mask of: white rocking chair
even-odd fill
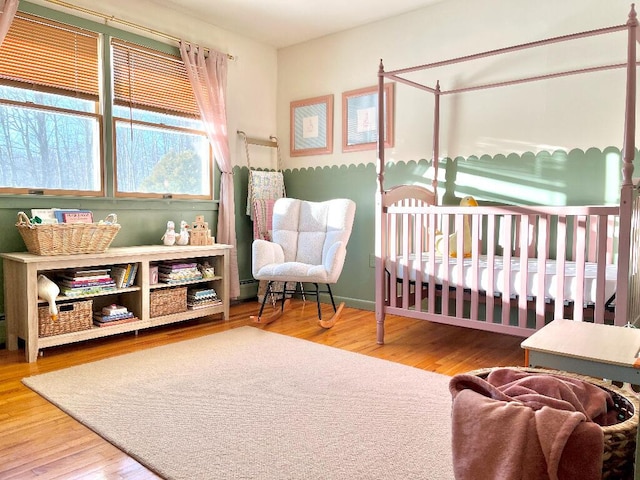
[[[254,240],[252,247],[252,272],[255,279],[268,281],[268,285],[258,315],[251,317],[254,322],[264,324],[270,323],[282,315],[291,295],[296,293],[298,283],[312,283],[316,290],[305,289],[305,295],[316,295],[319,323],[324,328],[330,328],[335,324],[344,306],[344,302],[336,307],[330,285],[337,282],[342,271],[346,255],[346,247],[351,233],[355,212],[355,202],[347,199],[335,199],[323,202],[313,202],[290,198],[281,198],[274,203],[272,241]],[[334,314],[330,320],[322,320],[320,293],[328,293],[334,310]],[[274,294],[281,301],[280,308],[276,308],[271,315],[263,316],[266,299]],[[278,292],[272,291],[275,282],[282,282],[282,290]],[[327,289],[321,292],[318,284],[325,284]],[[287,283],[293,283],[293,288],[287,289]]]

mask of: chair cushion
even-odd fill
[[[257,280],[263,279],[292,282],[330,283],[327,270],[321,265],[314,265],[298,262],[287,262],[278,264],[277,263],[265,265],[254,275]]]

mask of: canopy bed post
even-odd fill
[[[378,158],[376,171],[377,177],[375,203],[375,232],[382,232],[386,231],[386,217],[383,215],[384,203],[383,199],[384,195],[384,177],[385,155],[384,142],[385,134],[384,129],[385,125],[384,104],[384,67],[382,59],[380,61],[378,75],[378,138],[377,142]],[[384,267],[383,252],[386,252],[386,235],[375,235],[375,289],[376,293],[375,298],[375,314],[377,325],[377,344],[384,344],[384,307],[385,297],[382,293],[385,289]]]
[[[432,181],[432,186],[435,197],[437,199],[438,168],[439,166],[439,144],[440,122],[440,86],[439,81],[437,81],[434,93],[434,124],[433,147],[433,159],[434,175]]]
[[[636,265],[631,262],[637,263],[636,255],[632,255],[632,239],[635,235],[633,221],[633,216],[637,215],[638,208],[632,178],[634,168],[636,121],[636,53],[638,20],[636,12],[632,4],[627,23],[628,29],[628,36],[625,119],[624,130],[622,180],[620,204],[619,247],[618,273],[615,310],[616,324],[635,324],[638,315],[637,296],[633,289],[638,280],[635,273]]]

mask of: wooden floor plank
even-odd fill
[[[522,365],[524,360],[520,338],[437,324],[394,316],[387,316],[385,345],[376,344],[376,324],[373,312],[345,308],[334,328],[324,329],[318,326],[315,302],[303,302],[295,298],[286,313],[270,325],[253,325],[248,316],[258,314],[259,305],[255,301],[233,304],[229,322],[218,319],[197,320],[141,332],[137,335],[131,333],[46,349],[36,363],[26,364],[23,349],[16,352],[0,351],[0,479],[46,479],[99,479],[110,478],[144,480],[158,478],[155,474],[21,384],[22,378],[131,352],[198,337],[246,325],[424,369],[449,375],[492,366]],[[331,311],[323,306],[323,315],[330,315]]]

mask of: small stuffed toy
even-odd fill
[[[183,220],[180,225],[180,231],[176,238],[176,244],[179,245],[188,245],[189,241],[189,237],[188,224],[187,222]]]
[[[175,244],[176,240],[176,238],[175,225],[173,221],[168,221],[167,224],[167,228],[164,234],[161,238],[163,241],[164,245],[170,246]]]
[[[472,246],[471,229],[469,221],[469,216],[465,214],[463,221],[463,254],[465,258],[470,257],[471,255]],[[457,231],[449,235],[449,256],[453,257],[457,257]],[[460,202],[460,206],[472,206],[476,207],[479,205],[473,196],[465,196]],[[443,244],[444,240],[443,236],[441,235],[435,239],[435,245],[437,253],[441,255],[443,254],[444,248]]]

